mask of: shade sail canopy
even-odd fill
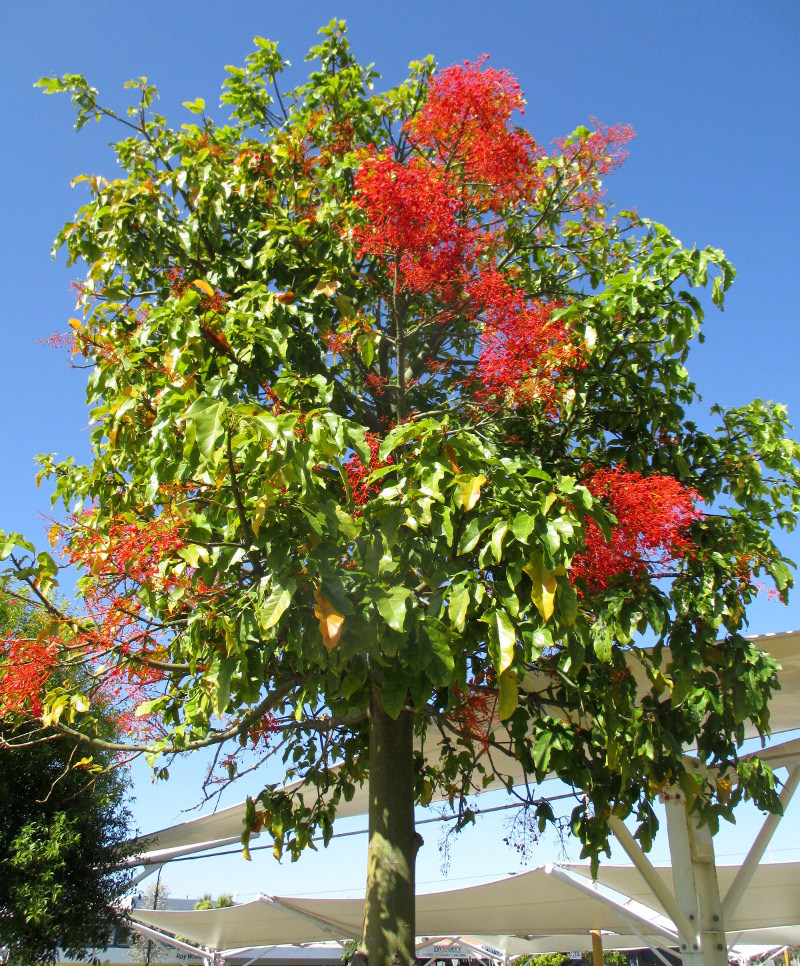
[[[569,886],[547,875],[542,868],[484,885],[416,896],[416,932],[422,936],[576,933],[607,927],[610,917],[607,909],[600,901],[578,893]],[[363,899],[339,899],[263,897],[258,901],[228,908],[203,911],[162,911],[134,910],[131,915],[135,921],[182,936],[200,945],[217,950],[252,945],[314,942],[332,938],[345,939],[362,935],[364,903]]]
[[[725,923],[727,933],[732,936],[738,932],[758,929],[762,927],[800,926],[800,862],[762,864],[757,868],[730,922]],[[660,912],[665,911],[643,878],[634,867],[600,865],[597,880],[603,885]],[[720,894],[725,895],[739,870],[739,866],[717,866],[717,871]],[[672,887],[672,871],[670,867],[656,867],[655,871],[668,887]],[[589,875],[586,866],[572,865],[565,868],[578,874]]]
[[[245,805],[240,803],[214,813],[156,831],[140,838],[142,850],[135,862],[165,861],[177,855],[236,842],[242,834]],[[782,687],[773,697],[771,705],[771,724],[774,735],[800,728],[800,631],[754,637],[758,645],[777,659],[782,669],[779,675]],[[800,760],[800,739],[757,753],[774,767],[786,764],[788,759]],[[515,784],[522,784],[526,777],[518,761],[497,750],[492,750],[493,765]],[[352,801],[340,803],[337,815],[341,818],[365,814],[368,809],[368,790],[366,786],[357,787]],[[639,660],[631,657],[629,664],[642,689],[649,686]],[[474,791],[498,789],[505,783],[495,777],[488,785]],[[525,686],[532,691],[537,688],[537,677],[529,676]],[[303,783],[299,781],[286,786],[287,792],[300,787]],[[664,653],[664,664],[669,662],[669,652]]]
[[[136,840],[144,848],[129,864],[138,864],[145,862],[167,861],[176,855],[195,850],[199,851],[239,841],[243,832],[246,804],[242,802],[208,815],[200,817],[141,836]],[[516,785],[524,783],[527,777],[519,762],[499,749],[492,748],[492,764]],[[356,788],[353,798],[347,803],[343,799],[337,809],[337,818],[352,817],[368,813],[368,788],[365,784]],[[499,779],[494,778],[488,786],[475,788],[474,793],[505,787]],[[316,797],[317,793],[313,784],[306,784],[305,796]],[[284,786],[286,791],[292,791],[303,786],[302,780]],[[326,792],[321,791],[320,795],[325,798]],[[487,772],[491,772],[491,767],[487,764]]]
[[[642,940],[634,941],[619,912],[597,896],[586,893],[540,868],[507,879],[461,889],[417,896],[416,929],[421,936],[546,937],[549,950],[571,947],[591,930],[609,930],[624,936],[623,945],[642,947]],[[269,944],[295,944],[357,937],[362,933],[364,900],[348,899],[263,897],[258,901],[228,908],[200,911],[132,911],[133,920],[185,938],[207,948],[218,950]],[[726,930],[740,942],[771,942],[768,930],[800,926],[800,862],[761,866]],[[660,906],[634,868],[601,866],[600,882],[660,912]],[[722,891],[732,882],[738,867],[719,867],[719,880]],[[568,870],[589,877],[588,866],[571,866]],[[656,871],[669,881],[672,870],[663,867]],[[652,938],[660,935],[655,922],[649,931]],[[758,930],[759,940],[748,936],[748,930]],[[664,933],[655,941],[664,946]],[[577,937],[566,943],[564,937]]]

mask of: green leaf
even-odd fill
[[[458,554],[461,555],[468,553],[476,546],[480,537],[481,527],[477,518],[472,518],[462,533],[458,546]]]
[[[198,447],[203,456],[209,459],[224,432],[223,418],[227,408],[226,401],[204,397],[195,402],[185,414],[187,425],[193,427],[195,439]]]
[[[218,669],[214,672],[205,674],[206,679],[216,683],[216,689],[213,696],[214,711],[218,714],[224,713],[230,701],[230,692],[231,678],[239,663],[237,657],[224,657],[220,662]]]
[[[491,547],[494,559],[499,563],[502,558],[502,548],[503,540],[508,531],[508,524],[504,521],[499,521],[494,527],[491,538]]]
[[[579,608],[577,595],[571,584],[561,583],[559,590],[559,596],[560,614],[561,618],[566,625],[570,627],[574,626],[579,613]]]
[[[382,701],[386,713],[393,719],[397,719],[402,711],[408,692],[408,681],[402,669],[395,670],[389,667],[384,673],[381,691]]]
[[[521,512],[516,514],[512,523],[512,532],[516,539],[524,543],[527,542],[527,539],[535,527],[537,518],[525,512]]]
[[[462,628],[464,624],[468,610],[470,601],[470,590],[468,584],[461,582],[452,585],[448,595],[448,615],[453,626],[458,629]]]
[[[406,603],[412,592],[406,588],[397,588],[377,600],[377,606],[381,615],[389,626],[396,631],[402,631],[406,616]]]
[[[601,619],[595,622],[592,631],[594,652],[600,661],[604,663],[609,663],[612,657],[613,637],[611,630]]]
[[[499,699],[498,706],[498,716],[501,721],[506,720],[513,714],[518,705],[518,687],[516,675],[513,671],[509,670],[499,677],[498,682]]]
[[[270,595],[258,603],[257,616],[259,626],[263,632],[275,626],[289,606],[296,590],[296,584],[293,579],[289,579],[285,583],[275,586]]]

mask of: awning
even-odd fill
[[[662,926],[658,902],[631,867],[601,867],[600,882],[632,898],[645,902],[653,912],[645,916],[604,896],[576,886],[542,868],[488,884],[417,896],[416,931],[419,936],[548,937],[549,950],[561,948],[563,937],[553,946],[553,936],[586,936],[590,930],[607,930],[623,935],[646,935],[661,946],[671,944],[669,931]],[[295,944],[334,939],[344,940],[360,936],[363,924],[364,900],[272,896],[229,908],[199,911],[163,911],[133,910],[132,920],[183,937],[203,947],[216,950],[271,944]],[[772,942],[769,930],[800,926],[800,862],[760,867],[731,922],[725,926],[733,942]],[[718,871],[721,888],[732,882],[738,867],[720,867]],[[580,874],[586,882],[588,866],[571,866],[568,871]],[[759,938],[751,940],[746,931],[757,928]],[[658,869],[660,875],[671,876],[670,868]]]
[[[736,932],[756,930],[762,927],[800,926],[800,862],[766,863],[756,868],[744,894],[730,922],[724,923],[731,943]],[[667,913],[636,868],[622,866],[605,866],[600,864],[597,882],[660,912]],[[740,866],[717,866],[719,890],[723,896],[728,891]],[[654,871],[668,887],[672,886],[672,867],[655,867]],[[567,865],[567,870],[589,877],[587,866]]]

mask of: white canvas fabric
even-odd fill
[[[417,933],[421,936],[479,936],[497,946],[503,936],[547,939],[536,947],[554,950],[585,948],[590,930],[609,930],[619,935],[621,947],[609,936],[608,948],[641,948],[642,944],[609,905],[538,868],[507,879],[461,889],[417,896]],[[265,897],[257,901],[229,908],[201,911],[163,911],[133,910],[132,919],[182,937],[213,950],[270,944],[295,944],[358,937],[362,930],[364,903],[360,899]],[[726,924],[731,943],[781,943],[783,937],[800,933],[800,863],[781,863],[759,867],[731,922]],[[635,869],[629,867],[601,866],[599,882],[659,913],[661,907]],[[723,866],[718,869],[721,893],[725,892],[735,876],[738,867]],[[588,866],[567,866],[567,870],[589,878]],[[661,868],[657,872],[671,884],[671,869]],[[654,941],[661,946],[666,942],[654,935]]]
[[[730,942],[737,933],[763,928],[800,927],[800,862],[766,863],[758,866],[730,922],[724,923]],[[655,895],[635,868],[620,866],[605,866],[601,864],[597,880],[604,886],[660,912],[665,912]],[[739,870],[739,866],[717,866],[717,872],[720,896],[724,897]],[[673,884],[671,867],[657,867],[655,871],[671,890]],[[567,865],[569,871],[589,877],[587,866]]]

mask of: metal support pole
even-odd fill
[[[200,958],[204,958],[208,956],[211,951],[206,948],[196,946],[164,933],[157,929],[148,926],[133,919],[130,923],[130,927],[137,932],[149,939],[157,941],[158,943],[171,946],[181,951],[194,955]]]
[[[612,816],[609,820],[611,830],[664,909],[666,913],[673,921],[680,935],[693,938],[697,930],[684,913],[671,891],[658,874],[624,823],[619,819]]]
[[[642,933],[635,924],[631,923],[625,924],[631,929],[653,953],[660,962],[665,966],[673,966],[673,964],[666,958],[661,949],[655,945],[653,941]]]
[[[666,796],[667,824],[674,883],[675,897],[685,916],[696,928],[694,937],[681,934],[680,951],[684,966],[728,966],[727,947],[717,877],[712,836],[708,828],[700,825],[687,813],[683,792],[676,791]]]
[[[800,782],[800,764],[791,769],[779,797],[783,813],[769,815],[764,822],[723,901],[722,910],[724,921],[731,921],[741,899],[783,816]]]

